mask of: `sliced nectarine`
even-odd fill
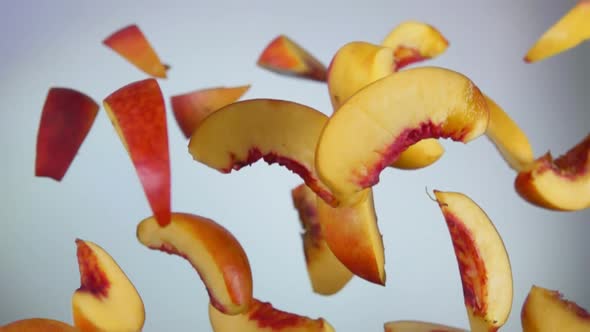
[[[532,204],[548,209],[564,211],[572,211],[585,209],[590,207],[590,134],[560,158],[553,159],[550,152],[535,160],[531,167],[519,173],[515,181],[515,188],[522,198]]]
[[[378,183],[381,171],[397,159],[407,147],[425,138],[448,138],[466,143],[484,134],[488,123],[488,107],[484,97],[472,81],[463,75],[447,69],[432,67],[423,67],[404,70],[390,75],[367,86],[349,98],[329,120],[324,128],[317,146],[316,167],[321,180],[329,187],[336,198],[344,202],[353,203],[359,198],[355,194]]]
[[[75,291],[72,297],[72,305],[74,325],[82,331],[120,331],[137,332],[142,330],[145,318],[144,304],[136,289],[123,271],[115,261],[105,250],[94,243],[77,239],[77,255],[81,279],[81,287]]]
[[[38,133],[36,146],[35,177],[48,177],[60,182],[70,166],[80,147],[92,127],[99,109],[98,105],[93,99],[79,91],[67,88],[54,87],[49,90],[42,111]]]
[[[80,330],[70,325],[63,322],[51,319],[41,318],[29,318],[15,321],[3,326],[0,326],[0,332],[81,332]]]
[[[315,149],[322,129],[328,118],[320,112],[304,105],[283,100],[265,99],[253,99],[233,103],[211,114],[202,123],[194,132],[189,143],[189,150],[195,160],[224,173],[240,169],[261,159],[270,164],[277,163],[298,174],[312,190],[332,205],[337,204],[330,192],[319,180],[314,167]]]
[[[507,321],[512,307],[513,293],[513,284],[511,268],[508,255],[503,242],[495,227],[484,211],[472,200],[462,193],[444,192],[434,190],[435,196],[444,217],[449,230],[459,268],[466,307],[472,332],[485,331],[496,331]]]
[[[323,318],[313,319],[303,316],[278,310],[269,303],[254,299],[248,312],[237,315],[228,315],[218,311],[216,307],[212,305],[209,306],[209,317],[214,332],[270,332],[274,331],[293,332],[334,332],[334,328]]]
[[[405,320],[407,321],[396,321],[388,322],[384,324],[384,331],[387,332],[467,332],[466,330],[452,327],[440,324],[433,323],[420,321]]]
[[[131,158],[153,212],[157,217],[160,225],[164,226],[169,223],[171,210],[171,181],[167,125],[164,101],[159,85],[155,79],[146,79],[129,84],[117,90],[104,99],[103,104],[108,115],[123,144]]]
[[[209,294],[211,303],[220,311],[230,315],[234,315],[248,310],[252,299],[252,274],[247,256],[237,239],[227,230],[212,220],[195,215],[184,213],[173,213],[170,225],[161,228],[154,217],[145,218],[137,227],[137,239],[148,248],[158,250],[185,258],[195,269],[204,283]]]
[[[293,203],[298,213],[301,224],[304,230],[302,235],[304,254],[308,273],[313,291],[319,294],[326,295],[331,295],[336,293],[342,289],[351,279],[353,275],[340,261],[330,249],[324,238],[319,217],[317,203],[318,199],[323,202],[306,184],[301,184],[292,190],[292,195]]]
[[[183,94],[177,95],[171,97],[171,105],[174,116],[181,130],[187,139],[190,137],[195,128],[199,126],[203,119],[213,112],[227,105],[236,101],[244,95],[249,90],[250,85],[233,87],[220,87],[198,90]]]
[[[554,331],[565,332],[575,332],[590,331],[590,313],[573,302],[565,299],[559,292],[547,289],[534,285],[529,292],[522,307],[521,316],[521,320],[523,332],[550,332]]]
[[[131,24],[116,31],[103,40],[103,44],[114,51],[141,70],[149,75],[160,78],[167,78],[166,72],[169,67],[162,63],[160,59],[143,33],[136,24]]]
[[[590,38],[590,0],[581,0],[546,31],[541,36],[528,51],[523,60],[529,63],[540,61],[571,49],[577,46]]]

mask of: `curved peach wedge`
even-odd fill
[[[238,315],[226,315],[219,311],[212,305],[209,306],[209,317],[214,332],[271,332],[275,331],[292,332],[334,332],[334,328],[323,318],[313,319],[303,316],[278,310],[269,303],[254,299],[249,311]]]
[[[57,320],[42,318],[29,318],[15,321],[3,326],[0,326],[0,332],[80,332],[80,330],[70,325]]]
[[[62,180],[91,128],[98,114],[99,106],[93,99],[83,93],[69,88],[54,87],[49,90],[43,107],[37,137],[35,167],[35,176],[52,178],[58,182]]]
[[[153,212],[157,217],[161,226],[165,226],[170,222],[171,204],[171,180],[167,124],[164,100],[158,82],[154,79],[146,79],[129,84],[117,90],[104,99],[103,103],[105,110],[129,155],[133,163]]]
[[[279,74],[323,82],[326,78],[326,67],[310,53],[290,38],[284,35],[279,35],[268,44],[259,57],[257,61],[258,66]]]
[[[515,188],[519,195],[528,202],[537,206],[553,210],[564,211],[573,211],[582,210],[590,207],[590,134],[564,155],[554,160],[550,152],[535,160],[531,167],[520,172],[515,180]]]
[[[571,49],[577,46],[590,38],[590,0],[581,0],[546,31],[541,36],[528,51],[524,58],[524,62],[531,63],[540,61]]]
[[[298,174],[313,191],[332,205],[338,205],[331,193],[319,180],[314,167],[315,151],[320,134],[327,120],[327,116],[316,110],[301,104],[282,100],[266,99],[251,99],[231,104],[209,115],[193,133],[189,143],[189,151],[195,160],[224,173],[228,173],[254,163],[261,159],[270,164],[277,163]]]
[[[329,187],[336,198],[343,202],[354,203],[359,192],[378,183],[381,171],[396,160],[407,147],[425,138],[448,138],[466,143],[484,134],[488,124],[488,106],[482,94],[472,81],[463,75],[447,69],[431,67],[409,69],[392,74],[365,87],[351,97],[329,120],[324,128],[318,143],[316,155],[316,167],[321,180]]]
[[[384,324],[384,331],[387,332],[467,332],[466,330],[452,327],[440,324],[433,323],[421,321],[406,320],[404,321],[396,321],[388,322]]]
[[[94,243],[77,239],[77,254],[81,280],[81,287],[75,291],[72,297],[72,305],[74,325],[82,331],[120,331],[137,332],[142,330],[145,318],[144,304],[135,287],[115,261],[105,250]]]
[[[195,128],[199,126],[203,119],[213,112],[223,107],[240,99],[249,89],[250,85],[233,87],[218,87],[198,90],[170,97],[172,110],[176,121],[187,140],[191,135]]]
[[[486,134],[489,139],[494,145],[511,168],[518,172],[525,169],[534,162],[534,154],[530,143],[526,135],[509,115],[493,100],[487,96],[485,96],[489,109],[489,122]]]
[[[414,21],[406,21],[401,23],[388,33],[381,44],[394,50],[395,68],[398,70],[408,65],[436,57],[445,52],[449,44],[448,40],[443,36],[441,32],[431,25],[422,22]]]
[[[220,311],[229,315],[234,315],[248,310],[252,300],[253,289],[252,282],[252,274],[247,256],[237,239],[227,230],[217,223],[209,219],[195,215],[184,213],[173,213],[170,224],[165,227],[160,227],[154,217],[145,218],[137,227],[137,239],[148,248],[158,250],[185,258],[195,269],[204,283],[209,295],[211,303]]]
[[[103,40],[103,44],[111,49],[142,71],[149,75],[160,78],[166,78],[167,65],[163,64],[153,48],[143,33],[136,24],[131,24],[116,31]]]
[[[459,268],[466,307],[472,332],[485,331],[496,331],[507,321],[512,307],[513,295],[513,284],[511,268],[509,258],[503,242],[495,227],[484,211],[472,200],[464,194],[451,192],[443,192],[434,190],[434,193],[449,230]]]
[[[305,259],[308,273],[313,291],[322,295],[331,295],[336,293],[342,289],[351,279],[353,275],[338,259],[330,249],[325,240],[319,219],[317,203],[318,200],[322,201],[307,185],[301,184],[291,191],[294,206],[298,213],[301,224],[304,230],[302,236]]]
[[[567,332],[590,331],[590,313],[573,302],[564,299],[562,295],[558,292],[533,285],[528,294],[523,305],[521,313],[521,320],[523,332],[545,332],[554,331]]]

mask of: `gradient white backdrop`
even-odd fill
[[[379,43],[389,30],[404,20],[417,19],[434,25],[448,38],[451,47],[438,59],[424,64],[448,67],[469,76],[513,117],[528,135],[537,156],[549,150],[559,155],[585,136],[590,126],[588,82],[590,75],[590,46],[586,44],[538,64],[526,65],[521,58],[539,35],[574,5],[576,1],[365,1],[349,5],[339,1],[95,1],[2,1],[0,5],[0,146],[4,154],[0,166],[0,324],[27,317],[46,317],[71,322],[71,294],[80,284],[74,241],[77,237],[99,243],[117,260],[141,293],[146,307],[145,331],[209,331],[207,291],[190,265],[182,259],[146,249],[135,239],[135,226],[151,213],[133,166],[103,109],[62,183],[34,176],[35,142],[42,105],[50,86],[65,86],[83,91],[99,102],[114,90],[147,76],[101,44],[103,38],[129,23],[138,23],[164,61],[172,65],[168,79],[159,81],[169,107],[169,96],[201,88],[253,84],[244,98],[279,98],[299,102],[330,113],[330,102],[324,84],[278,76],[254,65],[260,52],[279,32],[289,35],[327,64],[338,47],[354,39]],[[463,192],[478,202],[496,224],[509,252],[514,274],[514,305],[505,331],[520,331],[520,308],[532,283],[563,291],[567,297],[590,309],[588,254],[590,250],[590,212],[559,213],[536,208],[519,198],[512,187],[515,176],[485,136],[468,145],[443,141],[447,153],[433,167],[413,172],[387,170],[375,188],[376,207],[386,250],[387,287],[380,287],[355,278],[338,294],[327,298],[312,293],[303,259],[299,222],[291,201],[290,190],[302,181],[284,168],[261,163],[226,176],[193,161],[173,117],[168,113],[172,171],[172,209],[199,214],[217,220],[235,234],[249,255],[254,278],[255,296],[281,309],[313,317],[325,317],[339,331],[381,331],[385,320],[420,319],[468,328],[459,275],[449,235],[438,206],[427,197],[424,188]]]

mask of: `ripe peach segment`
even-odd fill
[[[571,49],[577,46],[590,38],[590,0],[581,0],[546,31],[541,36],[528,51],[524,58],[524,62],[531,63],[540,61]]]
[[[384,324],[384,331],[387,332],[467,332],[466,330],[452,327],[440,324],[433,323],[421,321],[404,320],[406,321],[396,321],[388,322]]]
[[[319,219],[317,204],[318,197],[307,185],[301,184],[292,190],[292,198],[294,206],[298,213],[301,224],[304,230],[302,236],[305,259],[308,273],[313,291],[322,295],[331,295],[336,293],[342,289],[351,279],[353,275],[340,261],[333,253],[324,239],[323,233]]]
[[[250,307],[249,311],[238,315],[227,315],[217,310],[215,306],[209,305],[209,317],[214,332],[271,332],[275,331],[290,332],[334,332],[334,328],[326,321],[323,318],[313,319],[303,316],[278,310],[269,303],[254,299]]]
[[[261,159],[270,164],[277,163],[299,175],[311,189],[330,204],[334,206],[338,204],[328,189],[319,180],[314,167],[315,151],[320,134],[327,120],[326,116],[320,112],[304,105],[283,100],[265,99],[253,99],[233,103],[209,115],[194,132],[189,143],[189,151],[195,160],[224,173],[228,173],[254,163]]]
[[[171,204],[171,179],[168,140],[167,125],[164,101],[159,85],[155,79],[146,79],[129,84],[117,90],[108,96],[103,102],[104,107],[123,144],[131,158],[152,210],[157,217],[161,226],[165,226],[170,222]]]
[[[103,44],[117,53],[129,62],[147,74],[159,78],[166,78],[167,65],[163,64],[149,42],[137,25],[133,24],[119,29],[103,40]]]
[[[534,205],[552,210],[569,211],[583,210],[590,207],[590,134],[561,157],[553,159],[550,152],[537,159],[529,168],[520,172],[515,181],[515,188],[522,198]]]
[[[183,213],[173,213],[170,224],[165,227],[160,227],[154,217],[149,217],[140,222],[137,228],[137,239],[148,248],[158,250],[185,258],[196,270],[206,287],[212,304],[223,313],[233,315],[244,312],[249,308],[253,295],[252,276],[249,262],[245,252],[236,238],[227,230],[217,223],[209,219],[195,215]]]
[[[566,300],[559,292],[533,285],[527,296],[522,308],[521,315],[521,320],[523,332],[548,332],[552,331],[569,332],[573,332],[590,331],[590,313],[573,302]]]
[[[463,75],[447,69],[431,67],[409,69],[392,74],[365,87],[355,94],[330,118],[323,131],[317,146],[316,167],[321,180],[329,187],[336,198],[344,202],[352,203],[356,200],[359,192],[378,183],[381,171],[396,160],[407,147],[425,138],[447,138],[466,143],[484,134],[488,123],[488,107],[484,97],[472,81]]]
[[[98,104],[90,97],[78,91],[67,88],[54,87],[49,90],[43,107],[37,136],[35,168],[35,176],[52,178],[58,182],[62,180],[91,128],[94,122],[99,109]]]
[[[227,105],[236,101],[244,95],[249,90],[250,85],[233,87],[220,87],[198,90],[183,94],[177,95],[171,97],[171,104],[173,113],[178,125],[186,138],[190,137],[195,128],[199,126],[203,119],[213,112]]]
[[[144,304],[135,287],[115,261],[104,249],[91,242],[77,239],[77,255],[81,279],[81,287],[75,291],[72,297],[72,305],[74,325],[82,331],[122,331],[137,332],[142,330],[145,318]]]
[[[0,326],[0,332],[80,332],[80,330],[70,325],[57,320],[42,318],[29,318],[15,321],[3,326]]]
[[[326,67],[310,53],[290,38],[284,35],[279,35],[268,44],[259,57],[256,64],[261,67],[279,74],[307,79],[317,81],[325,81],[326,77]]]
[[[489,109],[489,122],[486,134],[489,139],[494,145],[511,168],[518,172],[525,169],[534,162],[534,157],[532,148],[526,135],[502,108],[494,101],[490,98],[486,96]]]
[[[472,331],[496,331],[507,321],[512,307],[513,293],[513,284],[511,268],[508,255],[503,242],[495,227],[484,211],[472,200],[462,193],[444,192],[434,190],[435,196],[448,227],[459,267],[463,290],[465,303]]]

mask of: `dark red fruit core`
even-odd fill
[[[396,48],[394,52],[394,56],[395,66],[394,71],[397,71],[406,66],[422,61],[429,59],[429,57],[422,56],[416,48],[404,46],[403,45]]]
[[[480,316],[484,316],[487,309],[487,305],[485,301],[487,294],[486,286],[487,282],[486,269],[483,260],[480,255],[474,241],[473,236],[469,230],[464,226],[454,214],[444,210],[443,213],[450,233],[458,263],[461,277],[465,304],[472,309],[475,315]]]
[[[562,294],[557,291],[551,291],[551,295],[561,302],[561,303],[565,305],[567,309],[568,310],[575,313],[578,316],[583,319],[590,319],[590,313],[582,307],[578,306],[575,302],[565,299]]]
[[[110,287],[110,282],[105,273],[101,268],[99,264],[98,259],[92,249],[83,241],[77,238],[76,242],[77,248],[77,255],[81,280],[81,286],[77,291],[88,292],[99,298],[106,297],[108,296],[108,291]]]
[[[552,170],[562,176],[570,178],[574,178],[582,175],[589,171],[590,171],[590,164],[588,160],[590,153],[590,134],[587,137],[572,148],[565,154],[555,159],[551,165]],[[552,157],[548,154],[543,157],[548,159],[550,162]]]
[[[299,325],[304,325],[306,318],[304,317],[278,310],[272,307],[271,303],[256,301],[252,304],[252,308],[249,314],[249,319],[257,322],[258,327],[263,328],[268,328],[272,330],[280,330],[289,327],[295,327]]]
[[[321,227],[318,220],[318,214],[316,205],[315,194],[308,192],[305,183],[293,190],[292,196],[295,208],[298,212],[299,218],[306,234],[308,234],[314,247],[319,247],[322,239]]]

